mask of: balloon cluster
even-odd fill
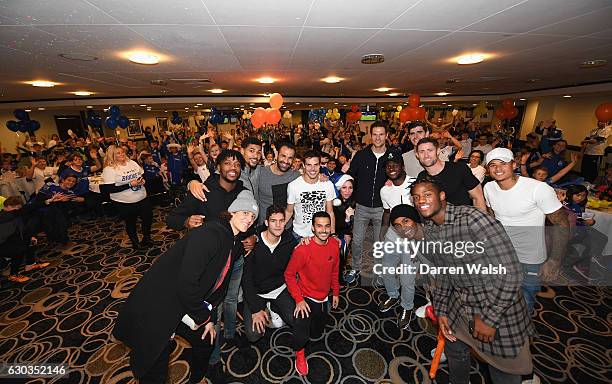
[[[425,119],[426,112],[423,107],[419,107],[420,101],[420,96],[417,94],[410,94],[408,99],[409,107],[402,109],[399,113],[399,118],[402,123],[408,121],[417,120],[421,120]]]
[[[596,118],[597,116],[598,121],[606,123],[611,120],[612,120],[612,103],[607,102],[601,104],[596,108],[595,112]]]
[[[179,115],[177,111],[173,111],[172,114],[171,123],[175,125],[178,125],[182,123],[182,119]]]
[[[283,103],[283,97],[278,93],[273,93],[269,99],[270,108],[265,109],[261,107],[257,108],[254,112],[251,117],[251,122],[254,128],[259,128],[266,124],[277,124],[281,119],[281,114],[279,110]]]
[[[30,132],[31,134],[40,128],[40,123],[35,120],[30,120],[28,113],[22,109],[17,109],[12,113],[18,121],[11,120],[6,122],[7,128],[12,132]]]
[[[476,108],[474,108],[473,113],[475,117],[480,118],[480,116],[488,113],[488,109],[485,101],[480,101]]]
[[[357,105],[353,104],[350,108],[351,111],[347,113],[346,118],[347,122],[354,122],[360,120],[363,114],[359,111],[359,107]]]
[[[285,119],[291,119],[293,116],[291,112],[287,110],[286,110],[283,115],[282,118]]]
[[[325,117],[330,120],[337,120],[340,118],[340,114],[337,108],[333,108],[335,109],[328,109],[326,114]]]
[[[308,121],[315,121],[322,122],[324,119],[327,112],[326,109],[314,109],[309,111]]]
[[[129,126],[129,120],[126,116],[122,116],[120,109],[117,105],[112,105],[109,109],[110,116],[107,117],[105,121],[106,126],[111,129],[115,129],[118,126],[125,129]]]
[[[87,124],[92,127],[98,129],[102,127],[102,118],[96,114],[93,110],[88,110],[87,115]]]
[[[509,98],[502,100],[502,106],[495,110],[495,116],[500,120],[511,120],[515,118],[519,113],[518,108],[514,107],[513,100]]]
[[[242,114],[242,118],[243,120],[247,120],[251,119],[252,116],[252,112],[250,112],[244,111],[243,116]]]
[[[216,107],[212,107],[211,110],[211,115],[209,119],[209,122],[216,125],[217,124],[221,124],[225,121],[225,117]]]

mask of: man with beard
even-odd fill
[[[325,211],[330,215],[331,219],[332,232],[335,233],[335,220],[332,202],[336,196],[336,192],[333,184],[329,181],[320,182],[320,156],[318,152],[313,151],[309,151],[304,154],[304,174],[290,183],[287,188],[287,204],[285,214],[287,220],[295,216],[293,223],[293,233],[296,240],[305,237],[312,237],[311,224],[313,214],[320,211]]]
[[[531,373],[533,368],[529,347],[529,336],[533,335],[534,328],[529,316],[524,298],[520,292],[522,270],[512,244],[502,225],[492,217],[471,206],[461,206],[447,203],[444,191],[434,182],[427,180],[417,180],[411,190],[414,205],[424,220],[424,236],[428,250],[428,258],[437,269],[436,280],[432,295],[440,329],[447,340],[445,351],[449,366],[449,381],[455,384],[469,384],[471,362],[470,348],[483,360],[488,363],[492,383],[521,383],[521,375]]]
[[[486,214],[487,211],[482,188],[478,179],[474,176],[465,163],[444,162],[440,160],[437,153],[438,147],[438,143],[436,139],[430,138],[423,138],[417,144],[416,153],[420,163],[426,169],[418,175],[417,180],[428,179],[433,181],[440,186],[445,193],[448,202],[457,205],[472,205]]]
[[[536,295],[540,290],[540,268],[545,279],[553,278],[557,276],[566,247],[569,235],[569,224],[567,216],[552,187],[545,183],[531,178],[516,175],[513,171],[515,167],[514,155],[511,150],[504,148],[495,148],[486,155],[486,164],[490,175],[495,182],[490,182],[485,185],[484,192],[489,209],[496,219],[503,224],[513,244],[524,273],[522,289],[531,315],[535,305]],[[554,225],[552,246],[550,258],[547,262],[545,235],[545,222],[546,218]]]
[[[244,323],[246,336],[250,342],[255,342],[265,335],[266,326],[270,319],[265,307],[268,303],[275,312],[279,314],[285,323],[292,326],[294,319],[293,314],[295,304],[288,291],[284,278],[284,274],[294,249],[297,244],[290,230],[285,230],[285,207],[273,205],[267,209],[265,224],[267,229],[259,234],[259,240],[254,249],[245,262],[242,284],[245,299],[244,306]]]
[[[402,155],[405,167],[406,174],[411,177],[417,177],[420,172],[424,170],[423,166],[419,162],[418,158],[416,156],[416,148],[417,144],[422,138],[429,137],[431,133],[431,129],[425,122],[415,121],[408,124],[407,129],[409,138],[414,148]]]
[[[394,243],[402,236],[393,228],[388,228],[393,222],[391,214],[394,207],[405,204],[412,205],[410,193],[411,184],[416,180],[409,177],[405,174],[403,159],[400,155],[394,154],[388,158],[385,165],[386,175],[393,185],[386,185],[381,189],[380,194],[384,210],[382,218],[382,229],[379,241]],[[380,302],[378,307],[381,312],[387,312],[397,304],[401,304],[402,310],[398,318],[398,327],[405,330],[409,325],[414,307],[415,279],[415,274],[401,274],[399,282],[396,274],[383,273],[382,278],[388,298]],[[382,266],[392,268],[396,267],[401,263],[411,265],[412,261],[409,254],[395,250],[391,252],[385,252],[382,259]],[[400,298],[400,284],[401,286],[401,301]]]
[[[304,376],[308,375],[308,365],[304,349],[310,338],[316,339],[321,336],[327,321],[327,306],[330,289],[332,290],[332,308],[337,308],[339,301],[339,283],[338,279],[339,267],[339,240],[330,237],[331,231],[331,216],[325,212],[318,212],[313,215],[312,224],[313,239],[307,244],[300,245],[296,247],[284,274],[287,287],[296,304],[294,313],[293,342],[293,349],[296,353],[295,367],[299,375]]]

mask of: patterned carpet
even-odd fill
[[[70,366],[70,376],[66,378],[23,380],[30,383],[130,383],[134,381],[128,367],[128,352],[124,346],[109,337],[118,310],[130,291],[155,259],[179,238],[179,234],[166,229],[163,222],[167,209],[155,209],[154,238],[161,246],[145,251],[135,252],[130,249],[120,221],[114,218],[83,222],[71,230],[71,238],[76,244],[63,251],[46,247],[44,238],[38,252],[40,259],[51,262],[50,267],[32,274],[33,280],[23,285],[8,282],[4,276],[1,281],[0,304],[0,362],[63,363]],[[265,337],[249,349],[223,349],[222,357],[229,372],[229,382],[246,383],[429,383],[428,374],[431,349],[435,347],[435,330],[423,319],[414,320],[409,331],[399,331],[395,325],[396,314],[379,314],[376,307],[383,290],[376,282],[373,287],[352,287],[343,289],[339,308],[331,313],[325,333],[319,340],[312,341],[308,349],[310,375],[304,379],[297,376],[293,368],[288,328],[269,329]],[[602,287],[576,287],[555,287],[555,297],[539,298],[535,320],[539,335],[532,345],[536,371],[543,383],[608,383],[612,381],[611,361],[612,289]],[[183,351],[189,346],[179,338],[171,358],[170,383],[185,383],[189,374]],[[483,366],[473,361],[471,384],[488,383],[489,379]],[[440,364],[437,383],[447,383],[447,364]],[[416,307],[424,303],[422,291],[417,290]],[[13,384],[18,380],[3,379]],[[243,332],[240,323],[237,331]]]

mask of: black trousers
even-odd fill
[[[10,275],[17,275],[19,271],[20,266],[24,263],[24,259],[26,264],[33,264],[35,261],[34,255],[34,251],[33,247],[28,244],[22,243],[10,242],[6,242],[0,245],[0,257],[9,258],[11,259],[10,264]]]
[[[300,314],[294,321],[293,334],[293,347],[294,351],[298,351],[304,348],[308,342],[310,338],[319,338],[323,332],[327,322],[327,314],[328,302],[318,303],[308,298],[305,298],[306,303],[310,306],[310,315],[302,319]]]
[[[44,230],[48,237],[48,240],[60,243],[65,243],[69,242],[68,231],[70,224],[68,216],[72,207],[71,203],[65,202],[67,203],[57,203],[49,205],[42,209],[42,217],[41,219]]]
[[[150,239],[151,228],[153,216],[152,207],[148,198],[147,198],[135,203],[127,203],[113,202],[115,205],[119,214],[125,223],[127,234],[132,242],[138,243],[138,238],[136,225],[139,216],[143,224],[142,225],[143,240]]]
[[[209,359],[214,347],[209,337],[203,340],[201,337],[204,331],[204,327],[194,331],[181,322],[177,328],[175,333],[188,341],[191,347],[190,351],[186,351],[191,373],[189,383],[199,383],[205,375]],[[144,376],[139,379],[139,384],[165,384],[168,374],[168,368],[169,358],[174,348],[175,340],[170,340],[151,368]]]
[[[295,303],[288,291],[286,288],[275,300],[269,300],[271,309],[279,315],[285,323],[291,327],[293,327],[295,319],[294,317]],[[244,305],[244,325],[247,338],[250,342],[255,342],[265,335],[263,333],[259,333],[253,329],[252,315],[253,313],[245,300]]]
[[[599,168],[602,160],[603,156],[593,155],[588,155],[584,154],[582,159],[581,168],[581,175],[590,183],[594,182],[598,175]]]

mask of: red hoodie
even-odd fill
[[[320,301],[325,300],[328,296],[331,287],[334,296],[339,296],[339,283],[338,279],[339,269],[339,243],[337,239],[333,238],[329,238],[326,245],[319,245],[312,239],[308,245],[301,245],[295,248],[290,261],[284,273],[285,279],[289,292],[297,304],[303,301],[305,296]]]

